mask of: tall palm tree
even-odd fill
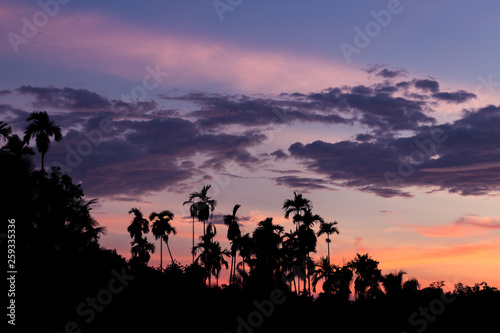
[[[330,235],[335,234],[333,233],[339,234],[339,229],[335,226],[339,223],[335,222],[322,222],[320,225],[320,229],[317,234],[318,238],[319,237],[324,234],[328,235],[327,236],[326,243],[327,241],[328,251],[328,255],[327,259],[330,264],[330,245],[331,241],[330,239]]]
[[[289,215],[293,213],[293,220],[297,225],[297,230],[300,222],[300,216],[304,214],[308,210],[312,210],[312,205],[311,200],[304,198],[302,194],[298,194],[294,192],[294,199],[286,199],[283,204],[282,208],[285,212],[285,218],[289,219]]]
[[[139,209],[135,208],[131,208],[131,210],[127,213],[131,214],[134,213],[134,218],[130,224],[127,228],[127,230],[132,238],[135,240],[141,238],[143,234],[145,234],[149,232],[149,222],[148,220],[144,218],[143,214]]]
[[[220,273],[223,265],[227,270],[228,266],[228,263],[225,257],[230,257],[231,255],[230,251],[226,249],[222,249],[220,243],[217,241],[211,243],[210,254],[210,258],[212,262],[212,268],[211,272],[216,278],[216,283],[217,287]]]
[[[317,214],[313,214],[311,210],[307,208],[304,208],[301,216],[297,214],[294,217],[294,221],[298,227],[297,234],[299,246],[299,254],[304,267],[306,267],[306,275],[304,278],[304,292],[305,290],[305,279],[307,276],[308,284],[308,291],[310,295],[311,289],[310,277],[314,269],[315,265],[310,258],[310,252],[316,252],[317,238],[315,232],[311,229],[317,222],[324,223],[324,219]]]
[[[44,170],[44,158],[50,146],[50,137],[53,137],[56,142],[60,142],[62,140],[62,136],[60,127],[54,124],[52,120],[51,122],[46,111],[33,111],[26,121],[32,121],[27,127],[24,133],[23,141],[29,145],[30,139],[35,138],[37,150],[41,153],[41,170]]]
[[[12,130],[10,126],[6,123],[4,121],[0,121],[0,136],[3,137],[4,140],[8,140],[9,137],[12,132]]]
[[[207,229],[203,236],[199,236],[200,242],[192,248],[192,253],[196,254],[196,252],[200,251],[200,255],[196,258],[196,262],[200,261],[204,268],[208,278],[208,285],[211,286],[211,276],[213,269],[213,259],[212,254],[214,241],[213,240],[216,234],[216,228],[211,222],[207,227]]]
[[[282,245],[283,249],[283,269],[286,274],[286,279],[290,284],[290,289],[292,289],[291,286],[292,280],[294,287],[295,291],[298,295],[300,291],[300,279],[305,277],[305,273],[299,253],[300,252],[298,236],[298,231],[294,231],[290,230],[290,232],[284,234]],[[297,276],[298,286],[295,279],[296,275]]]
[[[183,204],[183,205],[190,204],[189,210],[190,212],[190,216],[192,219],[192,247],[193,249],[195,245],[194,241],[195,227],[194,228],[195,217],[197,217],[198,211],[196,202],[192,201],[192,198],[191,200],[185,201]],[[195,260],[195,256],[193,252],[192,257],[192,262],[193,264]]]
[[[192,192],[189,196],[187,202],[194,202],[196,205],[196,211],[198,220],[203,222],[203,230],[205,234],[205,222],[208,221],[209,217],[213,216],[213,212],[217,203],[217,201],[208,196],[208,191],[211,187],[210,183],[209,185],[204,186],[200,192]]]
[[[240,219],[236,215],[237,211],[242,205],[237,204],[233,207],[233,211],[232,215],[224,215],[223,217],[224,225],[228,226],[227,237],[229,241],[230,239],[231,245],[231,267],[230,272],[229,283],[231,283],[235,274],[236,268],[236,258],[238,245],[238,241],[241,236],[241,231],[239,227],[238,220]],[[234,268],[234,273],[232,272]]]
[[[129,212],[129,214],[134,214],[134,218],[130,224],[127,229],[132,239],[131,246],[132,246],[131,250],[132,254],[131,262],[137,263],[140,265],[146,265],[150,258],[150,253],[155,253],[155,248],[154,244],[150,243],[147,238],[143,234],[149,233],[149,221],[143,217],[142,212],[136,208],[132,208]]]
[[[242,260],[241,265],[242,263],[242,271],[245,272],[245,262],[249,262],[250,261],[253,247],[253,242],[252,238],[249,233],[246,233],[239,238],[238,243],[238,247]]]
[[[164,210],[159,213],[153,212],[150,214],[149,219],[152,223],[152,232],[157,240],[161,238],[160,243],[160,269],[162,269],[162,244],[163,240],[166,243],[169,254],[171,258],[171,262],[174,263],[173,257],[170,250],[168,242],[170,233],[173,233],[174,235],[177,233],[175,227],[171,227],[170,221],[174,218],[174,214],[168,210]]]
[[[253,244],[253,255],[256,257],[250,261],[253,272],[259,281],[260,278],[263,282],[273,283],[282,265],[281,266],[282,255],[283,227],[277,224],[273,224],[273,218],[269,217],[264,220],[259,222],[257,227],[253,232],[252,236]]]

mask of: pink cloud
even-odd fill
[[[245,92],[268,92],[273,93],[303,91],[315,91],[332,86],[358,83],[365,78],[366,73],[343,64],[316,58],[310,58],[273,50],[257,49],[213,39],[209,40],[198,37],[172,34],[167,31],[150,31],[98,13],[89,12],[76,14],[65,13],[61,7],[60,12],[41,29],[41,33],[25,45],[20,45],[21,52],[40,61],[65,65],[101,72],[140,81],[146,73],[145,67],[159,65],[162,71],[169,72],[169,76],[161,86],[172,88],[205,85]],[[14,16],[1,23],[0,27],[20,27],[19,17]],[[13,52],[9,47],[6,52]]]
[[[468,215],[458,219],[458,220],[451,224],[446,225],[430,226],[408,225],[405,227],[411,228],[421,235],[427,237],[458,237],[472,235],[484,235],[495,229],[500,229],[500,218],[492,217],[480,217],[473,215]]]

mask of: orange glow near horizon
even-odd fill
[[[486,242],[437,246],[406,246],[384,247],[369,244],[358,247],[361,240],[354,240],[355,245],[348,247],[339,243],[339,247],[332,251],[331,262],[337,265],[342,265],[354,258],[357,252],[361,254],[367,253],[374,259],[380,262],[379,267],[384,274],[394,271],[404,270],[407,274],[405,278],[415,277],[419,280],[421,288],[425,287],[434,281],[442,280],[446,282],[446,290],[453,290],[453,284],[460,282],[469,285],[485,281],[491,286],[500,287],[500,237],[497,236]],[[101,244],[108,248],[115,248],[119,254],[128,259],[130,255],[130,238],[126,230],[130,219],[128,215],[103,216],[99,220],[102,225],[106,226],[109,234],[102,237]],[[177,235],[172,235],[169,241],[174,258],[184,265],[190,264],[192,259],[190,252],[192,241],[192,227],[190,219],[178,219],[174,225],[177,230]],[[264,211],[260,213],[256,211],[254,216],[241,227],[246,231],[251,233],[250,226],[256,226],[257,222],[267,217]],[[149,233],[148,237],[156,246],[157,250],[151,257],[149,265],[156,266],[160,265],[159,243]],[[227,248],[230,244],[225,237],[226,233],[226,226],[216,224],[218,232],[216,239],[221,242],[222,246]],[[323,236],[318,239],[318,252],[312,257],[317,260],[321,256],[326,256],[327,248]],[[201,222],[195,221],[195,242],[199,242],[198,237],[202,233]],[[291,227],[291,222],[281,217],[272,219],[276,223],[286,226]],[[170,261],[166,247],[163,245],[163,266],[169,265]],[[222,271],[219,284],[227,283],[227,273]],[[339,236],[331,246],[341,241]],[[490,221],[483,218],[478,221]],[[468,268],[464,271],[464,262]],[[428,237],[438,237],[434,235]]]

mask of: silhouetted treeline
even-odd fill
[[[192,263],[183,266],[175,260],[176,252],[169,245],[169,238],[176,235],[175,215],[167,209],[145,216],[137,207],[129,210],[127,230],[131,238],[131,258],[127,260],[112,250],[101,247],[98,240],[105,231],[91,215],[92,206],[97,199],[87,200],[80,185],[56,168],[35,170],[33,162],[34,150],[27,145],[33,137],[42,160],[48,152],[51,138],[59,142],[62,138],[60,128],[49,120],[47,113],[35,111],[30,117],[23,139],[13,134],[8,124],[0,123],[0,140],[5,140],[0,152],[2,195],[0,213],[5,234],[7,221],[14,219],[16,226],[16,268],[18,272],[16,284],[16,327],[38,332],[148,332],[152,331],[255,332],[311,332],[323,330],[345,332],[464,332],[497,330],[496,318],[500,309],[500,291],[484,283],[468,286],[457,282],[452,292],[443,292],[444,282],[438,281],[425,287],[402,271],[382,274],[378,261],[366,254],[357,254],[342,267],[330,263],[331,236],[339,233],[338,222],[327,222],[313,211],[312,201],[295,192],[293,198],[284,200],[282,208],[285,217],[292,219],[296,228],[287,231],[270,217],[260,221],[250,234],[240,231],[237,203],[231,213],[223,216],[224,228],[231,247],[225,250],[215,238],[220,234],[212,220],[217,201],[209,195],[210,185],[188,195],[189,210],[193,225]],[[168,250],[168,265],[164,265],[162,256],[160,267],[149,267],[148,263],[157,246],[146,237],[149,232]],[[318,238],[324,236],[328,247],[328,255],[314,260]],[[194,219],[204,223],[203,233],[195,243]],[[222,269],[229,269],[229,281],[218,281]]]

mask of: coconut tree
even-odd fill
[[[48,115],[46,111],[33,111],[26,121],[33,121],[29,123],[24,133],[23,142],[29,144],[30,140],[31,139],[35,138],[37,150],[41,153],[41,170],[44,170],[44,159],[47,152],[50,146],[50,137],[53,137],[56,142],[60,142],[62,140],[62,136],[60,127],[56,125],[50,120]]]
[[[230,272],[229,283],[231,283],[236,271],[236,258],[238,246],[238,241],[241,236],[241,231],[239,227],[238,221],[239,219],[236,215],[237,211],[242,205],[236,204],[233,208],[232,215],[224,215],[223,220],[225,225],[228,226],[227,237],[231,244],[231,265]]]
[[[327,241],[328,251],[328,255],[327,259],[330,264],[330,245],[331,241],[330,239],[330,235],[335,234],[333,233],[339,234],[339,229],[335,226],[339,223],[335,222],[323,222],[320,224],[320,228],[317,234],[318,238],[319,237],[324,234],[328,235],[327,236],[326,243]]]
[[[169,235],[173,233],[174,235],[177,233],[175,227],[171,227],[170,221],[174,218],[174,214],[168,210],[164,210],[159,213],[153,212],[150,214],[149,219],[152,223],[152,232],[156,240],[160,239],[160,269],[162,269],[162,246],[163,240],[166,244],[172,263],[174,263],[173,257],[170,250],[168,242],[169,238]]]

